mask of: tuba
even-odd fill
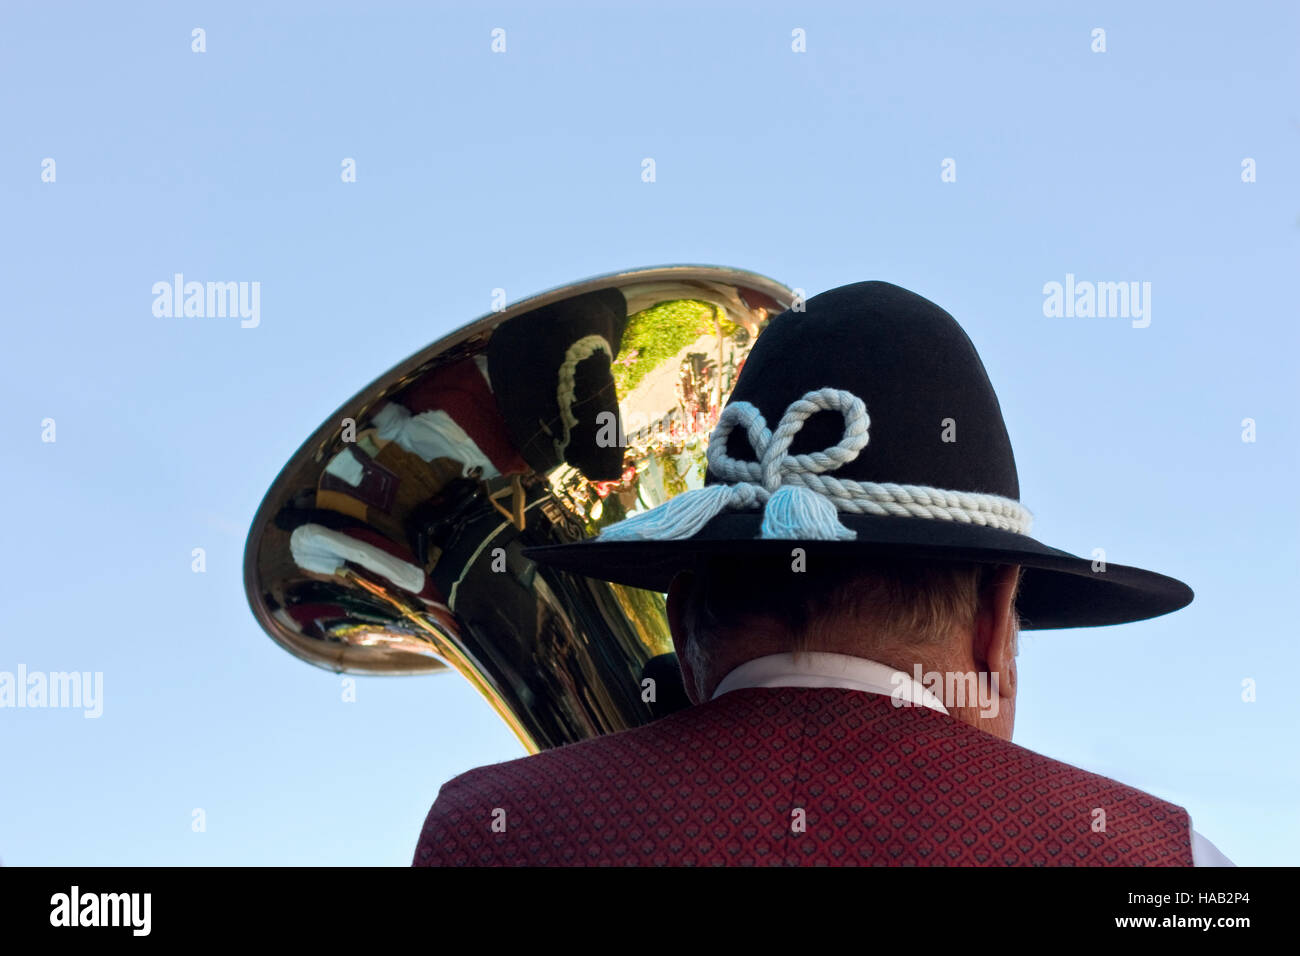
[[[402,362],[343,404],[293,455],[272,484],[252,522],[245,549],[244,578],[249,607],[264,630],[288,652],[323,669],[369,675],[408,675],[455,670],[489,701],[529,753],[638,726],[687,704],[667,627],[663,595],[585,578],[536,564],[523,556],[523,548],[576,541],[704,483],[706,441],[756,338],[770,319],[796,301],[792,290],[758,274],[722,267],[670,266],[634,270],[593,278],[532,297],[471,323]]]

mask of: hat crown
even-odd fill
[[[814,390],[839,388],[863,400],[870,420],[868,442],[854,458],[839,465],[833,475],[840,480],[916,485],[1020,499],[1014,455],[996,395],[974,345],[954,318],[931,301],[888,282],[866,281],[831,289],[807,300],[804,311],[786,310],[758,336],[727,404],[746,401],[759,409],[769,428],[775,428],[789,406]],[[845,419],[835,411],[820,411],[804,421],[788,448],[791,455],[811,454],[837,446],[845,435]],[[726,452],[734,459],[757,460],[744,429],[734,429],[726,441]],[[725,481],[710,470],[706,483]]]

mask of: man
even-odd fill
[[[626,585],[668,592],[668,619],[692,706],[639,728],[470,772],[445,784],[425,823],[414,861],[417,865],[699,864],[1098,865],[1224,865],[1228,862],[1192,830],[1186,810],[1134,789],[1011,744],[1017,686],[1015,659],[1019,630],[1103,625],[1139,620],[1181,609],[1193,598],[1186,584],[1152,572],[1108,563],[1105,569],[1028,537],[1031,515],[1020,503],[1015,463],[999,405],[977,353],[954,319],[931,302],[885,282],[863,282],[829,291],[776,318],[758,339],[709,442],[707,485],[609,527],[596,540],[529,551],[538,562]]]

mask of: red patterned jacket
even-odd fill
[[[925,707],[896,707],[891,697],[843,688],[780,688],[737,689],[644,726],[464,773],[444,785],[425,822],[415,854],[414,865],[1115,865],[1192,866],[1190,827],[1186,810],[1119,783],[1042,756]]]

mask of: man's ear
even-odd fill
[[[972,652],[975,663],[984,671],[998,674],[998,697],[1014,700],[1016,679],[1015,655],[1018,630],[1015,605],[1020,573],[1019,565],[999,566],[981,595],[973,635]]]
[[[693,704],[698,704],[695,676],[690,664],[690,655],[687,653],[689,638],[685,625],[685,608],[687,597],[694,584],[693,573],[689,571],[681,571],[673,578],[667,593],[666,604],[668,624],[687,694]]]

